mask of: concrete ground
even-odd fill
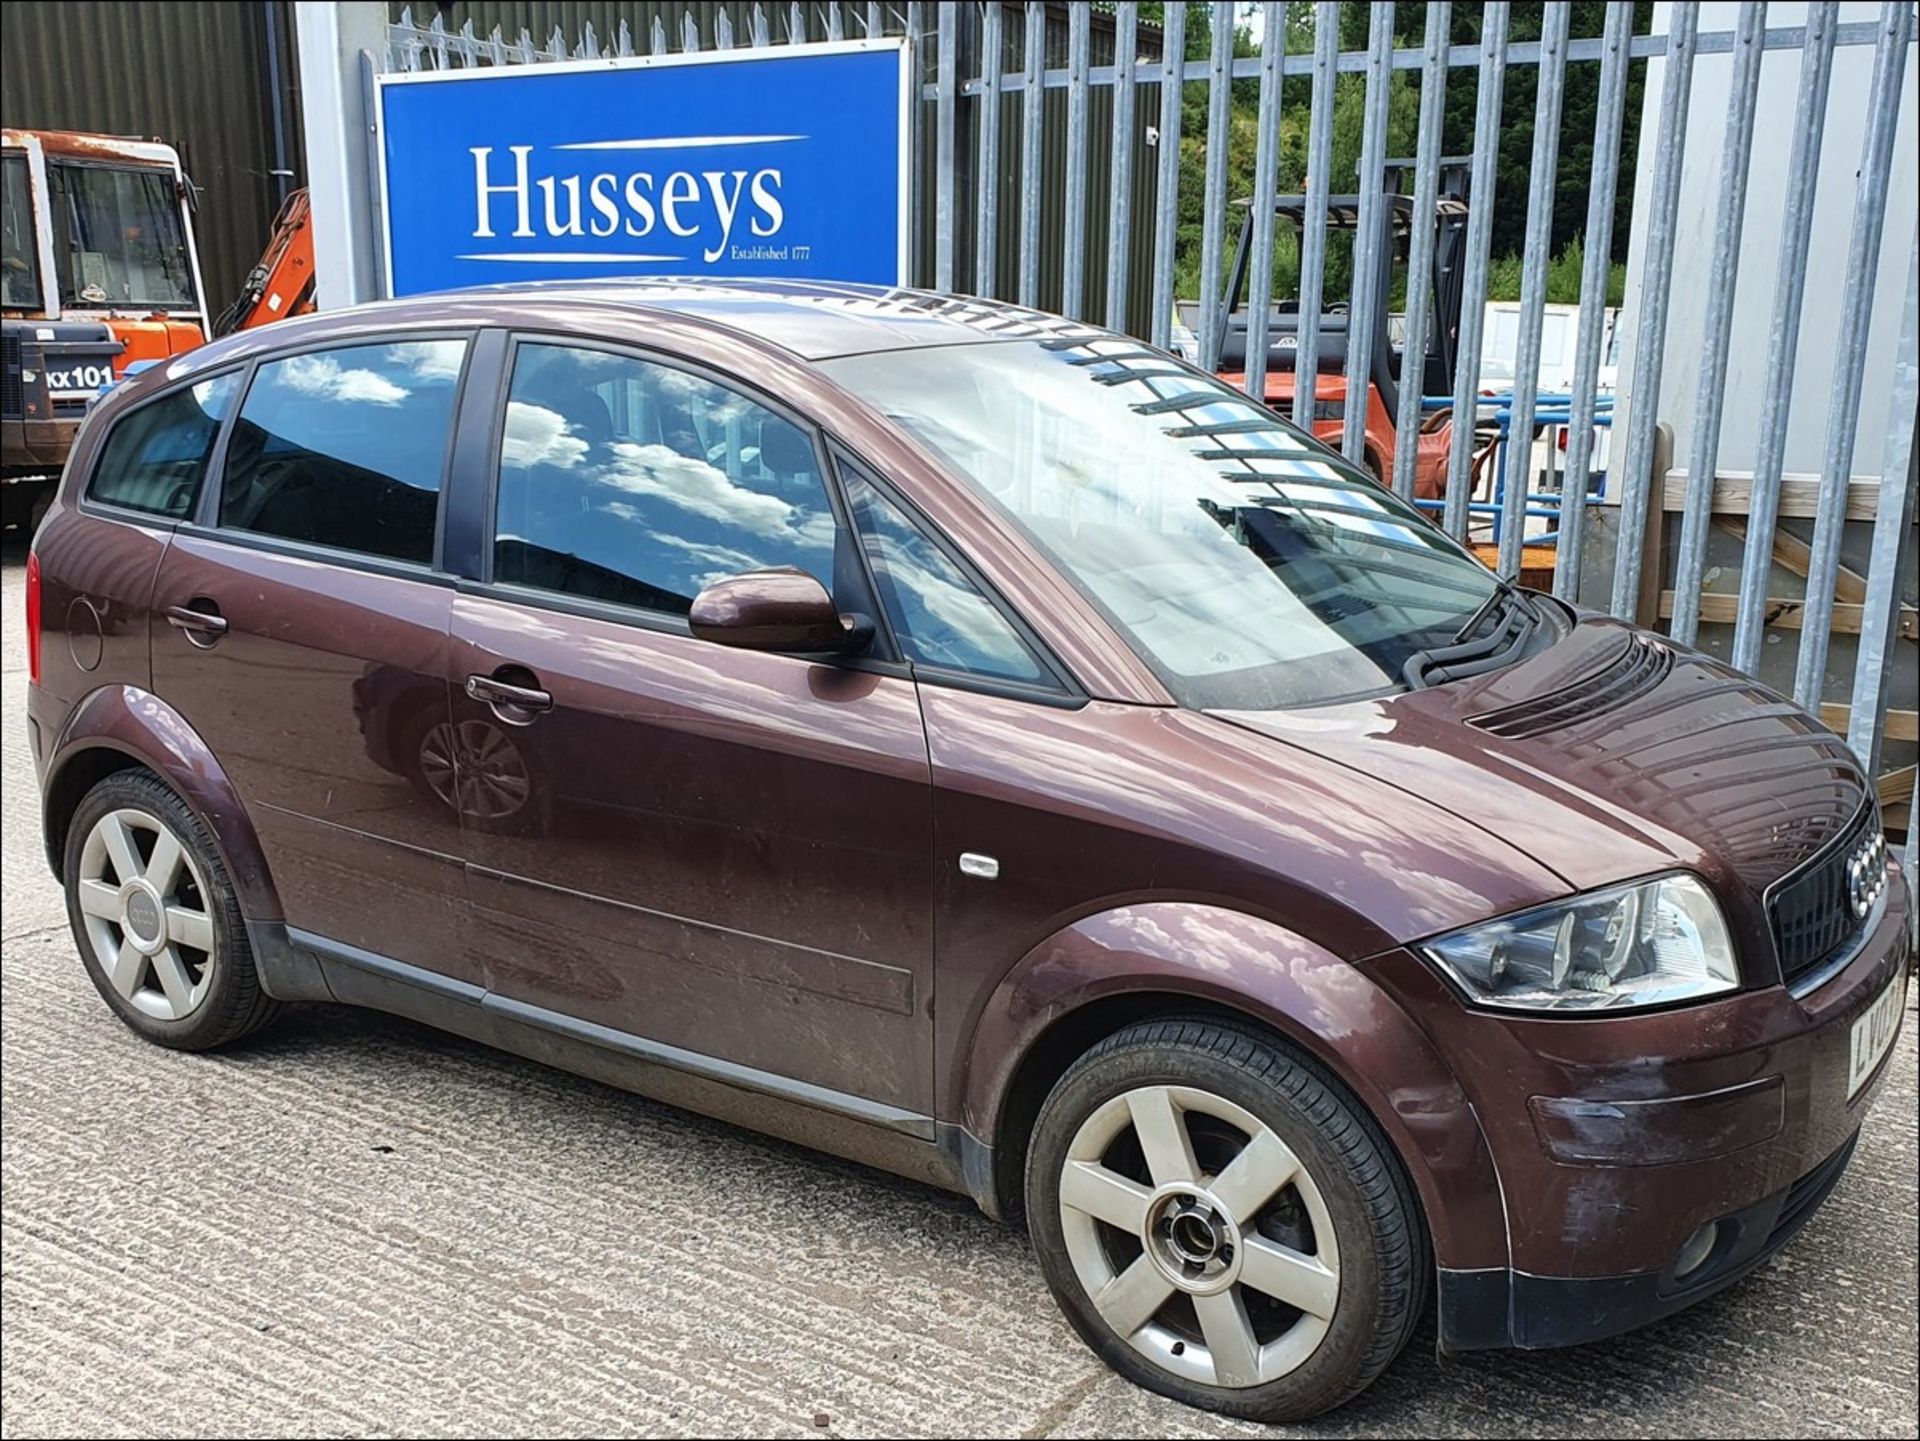
[[[240,1052],[179,1055],[142,1044],[112,1018],[83,975],[43,858],[23,720],[22,551],[0,553],[4,655],[4,890],[0,894],[4,1127],[0,1148],[0,1429],[5,1435],[120,1434],[1261,1435],[1148,1395],[1109,1373],[1074,1339],[1046,1293],[1022,1237],[979,1216],[966,1201],[739,1131],[389,1018],[337,1008],[304,1008]],[[1435,1361],[1430,1323],[1369,1395],[1300,1435],[1914,1435],[1916,1431],[1916,1029],[1909,1015],[1888,1085],[1844,1185],[1786,1253],[1731,1292],[1636,1336],[1570,1351]]]

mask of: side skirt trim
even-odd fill
[[[290,927],[288,934],[293,943],[323,958],[469,1006],[506,1021],[543,1030],[565,1038],[743,1090],[760,1093],[848,1117],[929,1143],[937,1140],[934,1118],[656,1041],[499,995],[479,986]]]

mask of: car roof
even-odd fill
[[[356,336],[393,325],[510,326],[552,320],[558,312],[626,312],[636,317],[668,314],[734,331],[808,361],[873,352],[1032,338],[1089,338],[1106,333],[1093,326],[999,301],[894,287],[815,281],[721,281],[679,278],[624,278],[530,282],[453,290],[295,317],[226,338],[178,359],[194,358],[194,364],[172,367],[176,375],[287,345],[350,343]]]
[[[721,281],[677,278],[537,282],[464,293],[524,294],[546,298],[573,296],[600,303],[625,304],[697,318],[750,333],[806,359],[898,349],[984,342],[1059,331],[1061,318],[998,301],[898,287],[825,281]]]

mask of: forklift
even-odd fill
[[[1412,374],[1392,342],[1387,303],[1395,262],[1405,263],[1410,246],[1414,202],[1409,192],[1413,160],[1388,160],[1381,213],[1383,233],[1375,279],[1378,297],[1364,425],[1364,465],[1383,484],[1393,473],[1400,385],[1412,380],[1424,395],[1452,394],[1461,315],[1471,156],[1441,159],[1436,211],[1428,334],[1421,361]],[[1249,315],[1247,308],[1255,219],[1251,198],[1232,202],[1239,215],[1238,237],[1224,290],[1215,303],[1215,354],[1201,357],[1202,365],[1236,387],[1244,384]],[[1349,388],[1346,366],[1350,312],[1346,302],[1328,303],[1319,319],[1318,361],[1312,417],[1314,434],[1337,445],[1344,427]],[[1275,409],[1290,414],[1294,396],[1301,316],[1297,297],[1276,299],[1269,314],[1265,402]],[[1422,500],[1442,498],[1453,423],[1450,409],[1427,416],[1419,430],[1414,493]],[[1341,194],[1327,200],[1328,231],[1359,233],[1361,197]],[[1273,217],[1303,233],[1308,197],[1295,193],[1276,197]],[[1180,301],[1181,322],[1200,334],[1200,302]]]

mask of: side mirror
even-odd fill
[[[689,619],[693,636],[722,645],[780,653],[853,655],[863,652],[873,643],[873,623],[863,615],[840,615],[826,589],[811,575],[796,568],[776,568],[749,572],[721,579],[703,588],[692,603]]]

